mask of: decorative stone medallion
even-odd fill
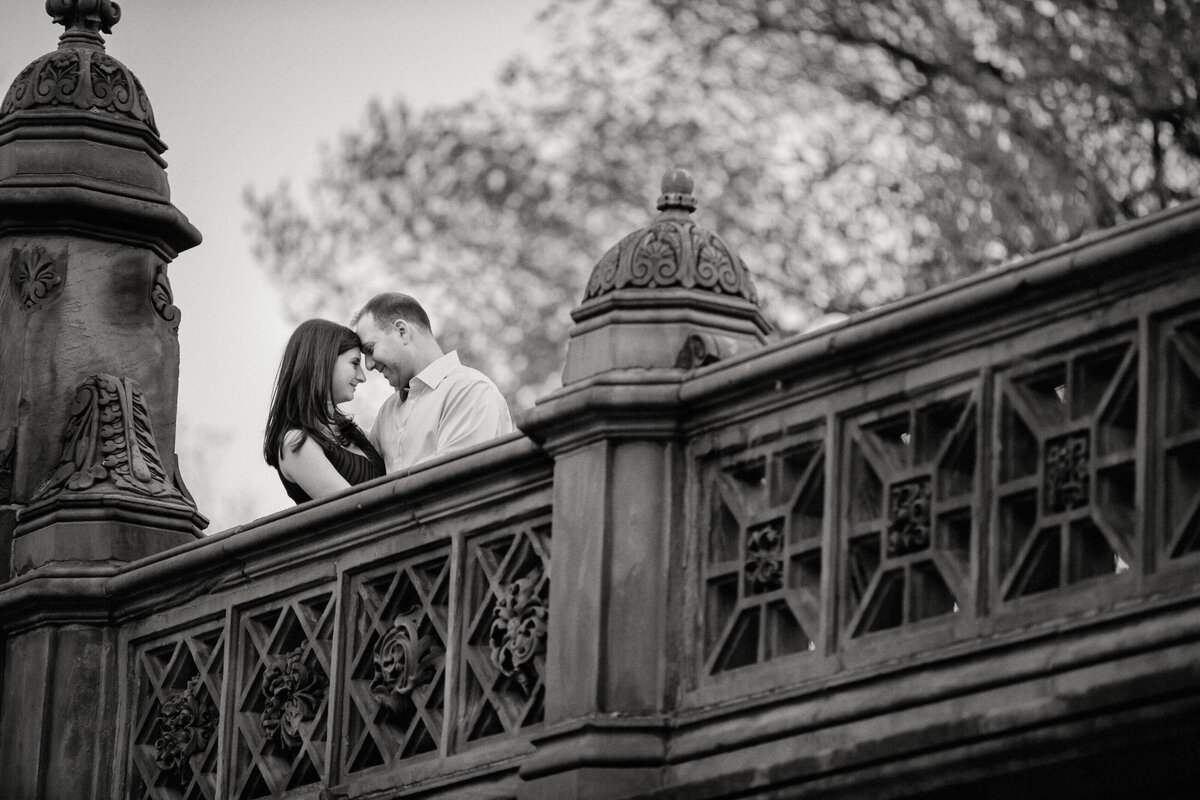
[[[751,595],[774,591],[783,587],[783,538],[784,518],[778,518],[751,526],[746,529],[746,561],[744,570],[746,582],[746,594]]]
[[[406,716],[411,708],[411,696],[414,690],[429,683],[441,666],[444,652],[432,635],[419,636],[419,627],[422,611],[418,609],[396,617],[388,631],[381,637],[374,650],[373,659],[374,668],[370,691],[377,700],[398,716]]]
[[[1086,505],[1089,501],[1089,464],[1090,438],[1087,431],[1079,431],[1048,440],[1045,446],[1044,502],[1046,513],[1058,513]]]
[[[216,730],[218,719],[218,710],[206,699],[202,699],[200,694],[201,678],[197,676],[189,680],[185,689],[169,696],[163,703],[156,721],[160,734],[155,743],[155,761],[159,767],[173,776],[182,784],[186,784],[191,772],[190,758],[203,753]]]
[[[266,669],[263,676],[261,690],[267,701],[260,717],[261,727],[268,740],[275,740],[281,747],[296,750],[303,742],[302,726],[314,718],[326,691],[325,680],[320,672],[307,666],[304,661],[304,647],[300,646]]]
[[[931,535],[930,520],[931,480],[928,476],[892,485],[889,497],[889,508],[887,538],[887,553],[890,558],[929,549]]]
[[[504,675],[515,678],[522,689],[529,693],[533,685],[532,664],[535,655],[543,648],[547,632],[548,608],[538,592],[541,575],[540,570],[536,569],[524,577],[513,581],[497,599],[489,637],[491,661]]]

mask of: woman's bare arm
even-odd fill
[[[281,474],[290,481],[297,484],[311,497],[315,499],[329,496],[351,485],[337,471],[328,459],[318,443],[310,435],[298,450],[292,449],[301,436],[301,431],[293,429],[284,434],[279,461]]]

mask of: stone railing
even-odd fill
[[[1142,746],[1148,719],[1160,740],[1200,717],[1200,269],[1200,205],[1187,206],[1074,244],[996,272],[864,315],[843,325],[716,361],[704,356],[675,368],[612,369],[572,382],[520,416],[524,433],[405,475],[391,477],[91,577],[50,565],[5,586],[0,602],[23,653],[42,647],[37,629],[70,604],[72,625],[88,618],[79,597],[97,597],[98,652],[115,650],[112,796],[138,798],[380,797],[549,798],[699,798],[774,796],[803,787],[807,796],[896,796],[906,782],[970,797],[982,763],[1012,763]]]
[[[122,796],[134,798],[249,798],[314,794],[328,786],[357,796],[382,786],[442,784],[458,775],[502,785],[516,758],[531,749],[523,734],[542,723],[550,545],[550,461],[526,440],[515,437],[449,463],[351,490],[332,500],[292,509],[151,560],[138,562],[109,581],[108,591],[124,600],[120,647],[124,655],[121,735],[126,751]]]
[[[1130,706],[1143,709],[1196,691],[1197,670],[1180,668],[1200,638],[1200,272],[1200,207],[1193,205],[1061,248],[1012,267],[856,318],[847,324],[699,370],[678,389],[687,478],[683,550],[674,574],[687,634],[680,643],[678,689],[662,756],[664,797],[714,797],[795,782],[817,789],[858,764],[878,778],[879,765],[961,747],[961,740],[1000,740],[1080,719],[1116,719]]]

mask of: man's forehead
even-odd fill
[[[358,320],[355,329],[361,339],[366,340],[379,338],[381,332],[373,317],[369,315],[365,315]]]

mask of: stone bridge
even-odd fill
[[[388,798],[705,800],[709,798],[1193,798],[1200,771],[1200,203],[1178,207],[809,334],[769,342],[750,276],[736,254],[690,218],[696,202],[686,173],[667,175],[657,214],[602,256],[581,296],[559,389],[524,413],[513,436],[213,535],[177,475],[174,442],[179,346],[167,265],[200,236],[171,202],[150,104],[133,74],[103,51],[113,4],[52,2],[67,30],[59,47],[19,75],[0,108],[0,527],[4,558],[1,590],[0,795],[6,798]]]

